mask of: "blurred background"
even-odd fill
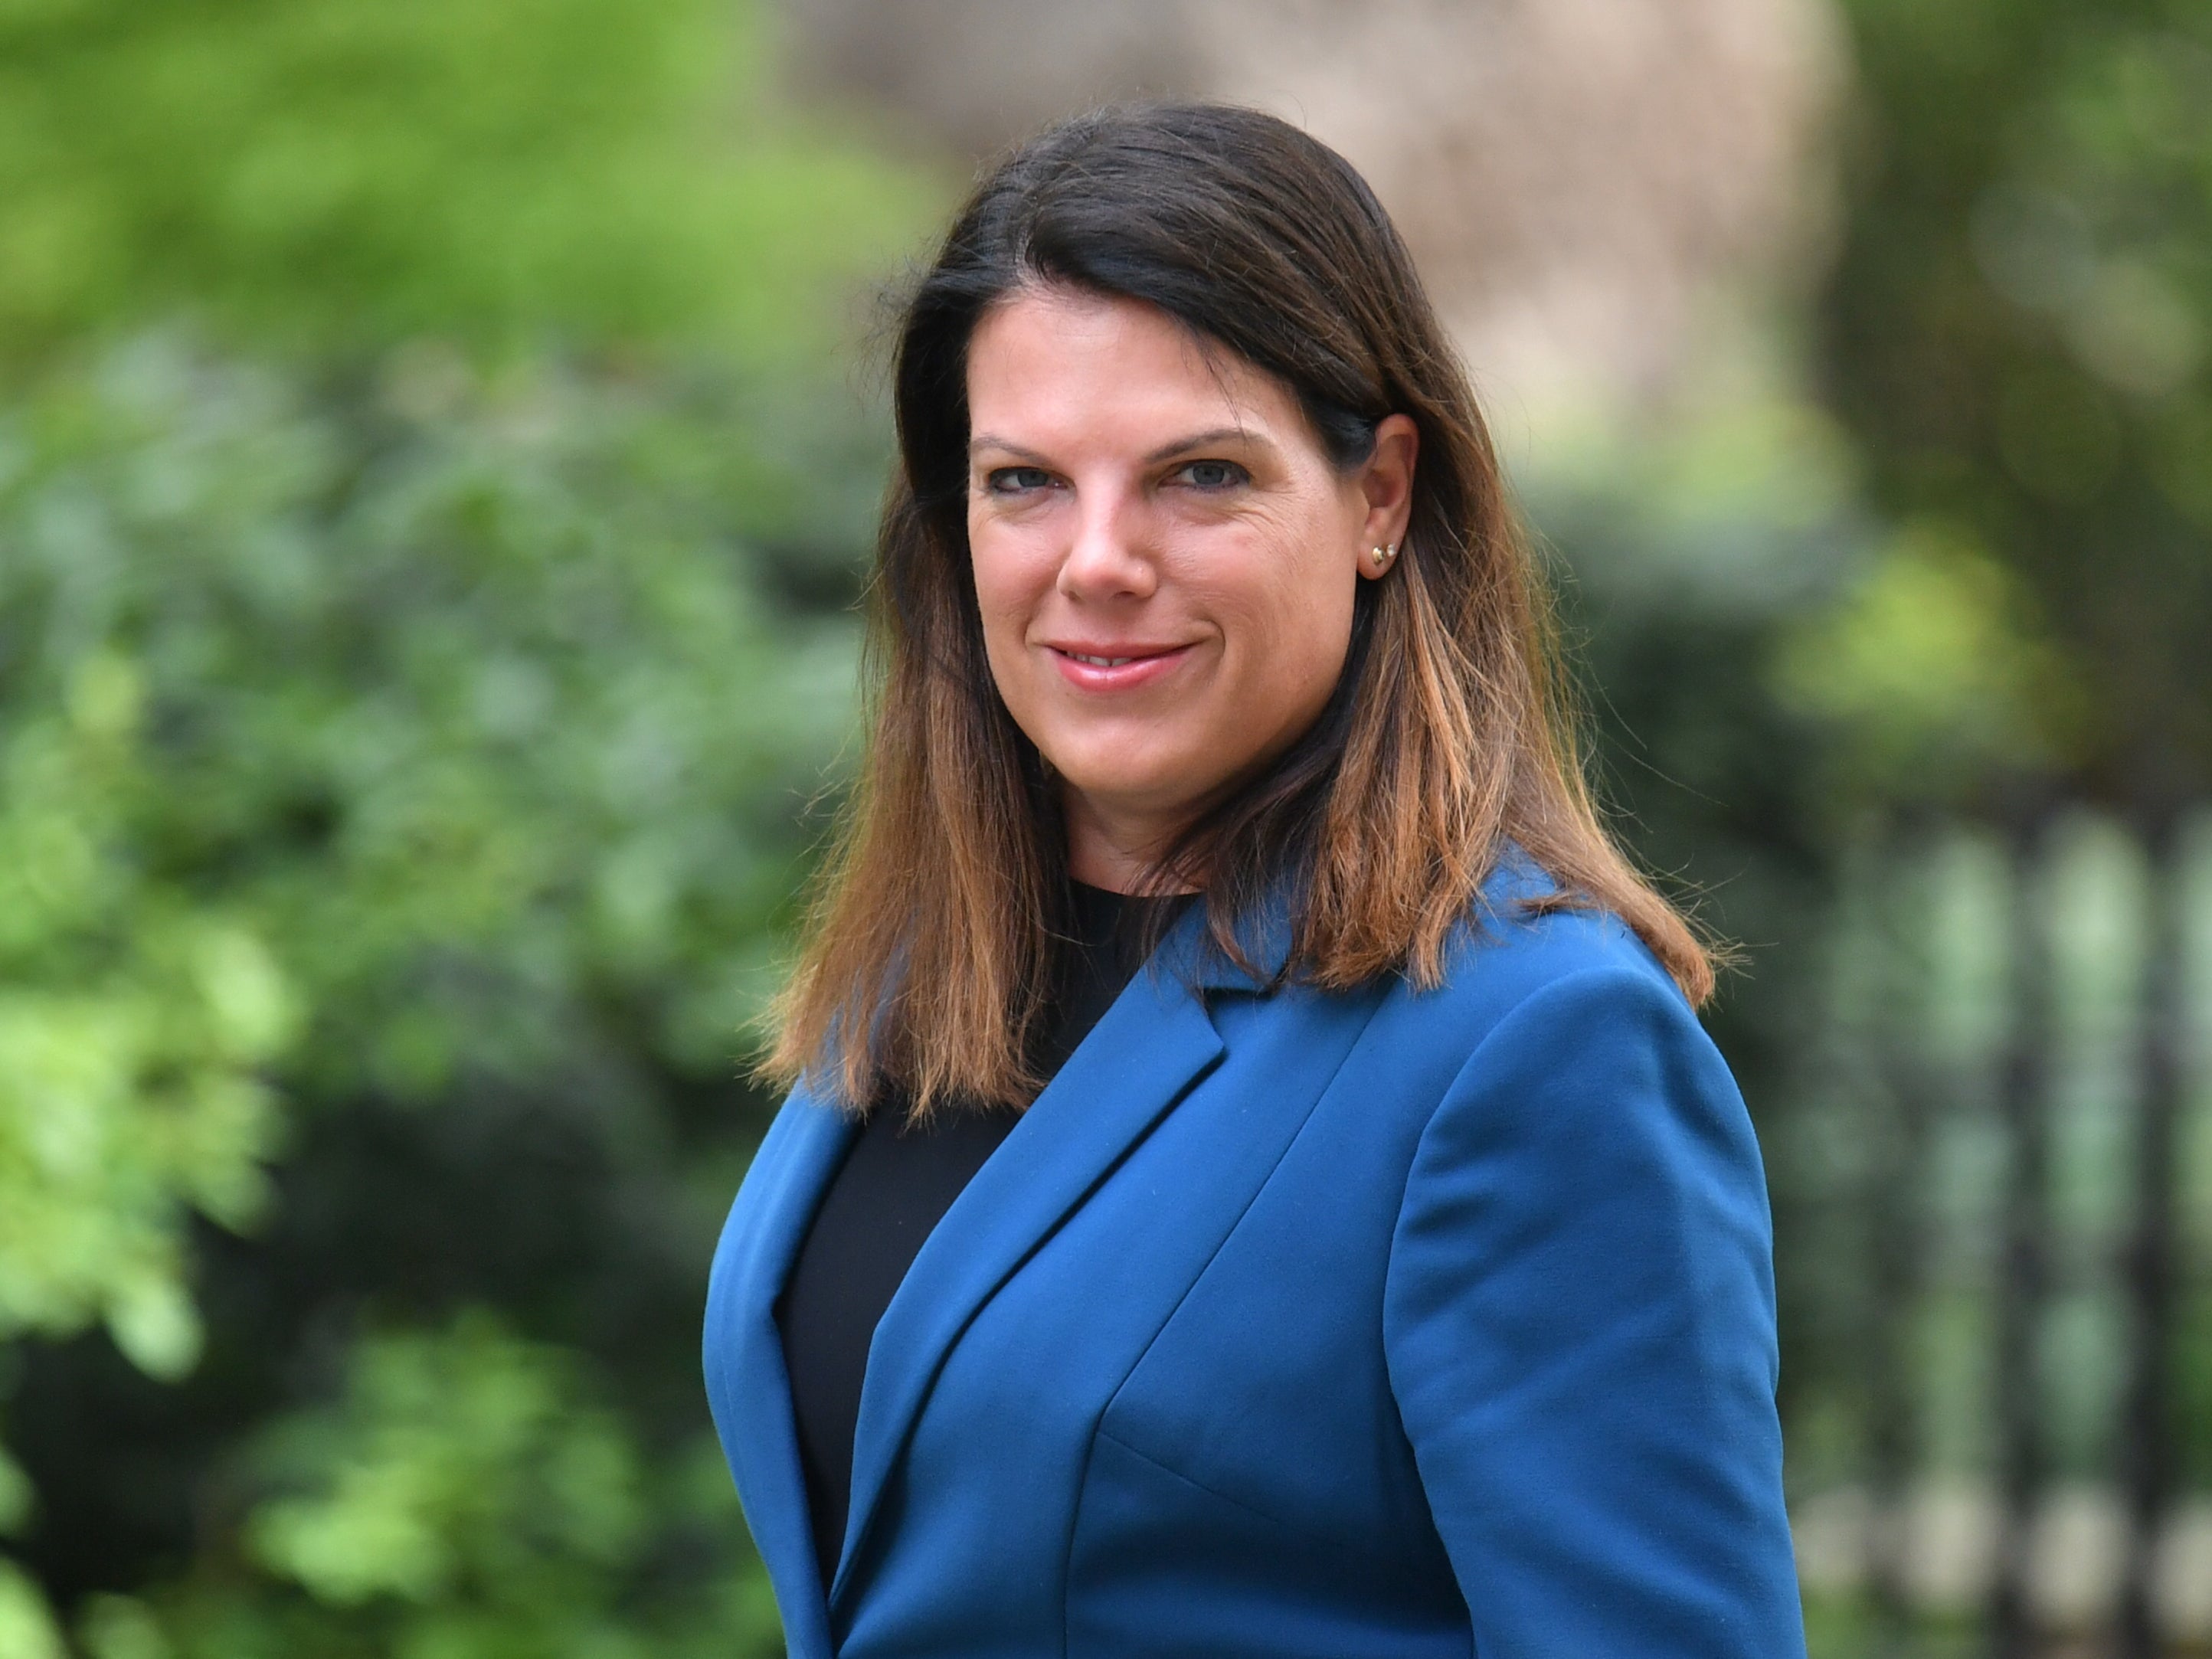
[[[704,1411],[696,1334],[714,1233],[772,1105],[742,1079],[807,865],[854,758],[854,603],[887,457],[878,295],[925,247],[981,156],[1054,115],[1128,93],[1210,94],[1276,108],[1346,150],[1401,218],[1475,373],[1579,648],[1601,786],[1638,854],[1744,949],[1711,1023],[1745,1085],[1769,1160],[1778,1229],[1790,1487],[1815,1655],[2212,1655],[2212,0],[9,0],[0,7],[0,1659],[589,1659],[777,1653],[777,1626]]]

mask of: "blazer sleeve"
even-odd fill
[[[1770,1219],[1757,1144],[1733,1079],[1685,1001],[1655,974],[1626,966],[1585,969],[1550,982],[1515,1007],[1484,1039],[1442,1100],[1419,1141],[1392,1240],[1383,1316],[1389,1376],[1431,1510],[1469,1609],[1482,1657],[1770,1659],[1805,1651],[1782,1485]]]

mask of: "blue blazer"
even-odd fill
[[[921,1249],[874,1333],[860,1405],[848,1529],[826,1602],[810,1535],[787,1375],[771,1309],[854,1126],[800,1087],[781,1109],[738,1194],[712,1271],[704,1352],[713,1412],[796,1659],[1143,1655],[1265,1659],[1479,1655],[1481,1659],[1777,1659],[1804,1651],[1781,1480],[1769,1217],[1757,1146],[1736,1088],[1688,1006],[1646,950],[1610,916],[1517,913],[1527,872],[1496,878],[1439,990],[1418,994],[1395,980],[1352,994],[1261,988],[1203,945],[1197,913],[1188,914],[958,1198]]]

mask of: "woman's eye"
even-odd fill
[[[1200,460],[1186,464],[1178,469],[1176,476],[1200,490],[1209,491],[1229,489],[1248,481],[1249,476],[1245,469],[1235,463],[1219,460]]]
[[[1019,494],[1048,487],[1051,482],[1051,475],[1042,469],[1024,466],[996,468],[987,475],[987,487],[991,493],[1006,495]]]

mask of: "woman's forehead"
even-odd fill
[[[1273,376],[1152,306],[1137,301],[1063,289],[1026,289],[993,307],[979,322],[968,354],[968,398],[974,448],[994,443],[1026,448],[1048,434],[1100,436],[1112,431],[1133,441],[1166,441],[1169,428],[1194,434],[1232,432],[1281,439],[1285,422],[1297,420],[1297,403]]]

